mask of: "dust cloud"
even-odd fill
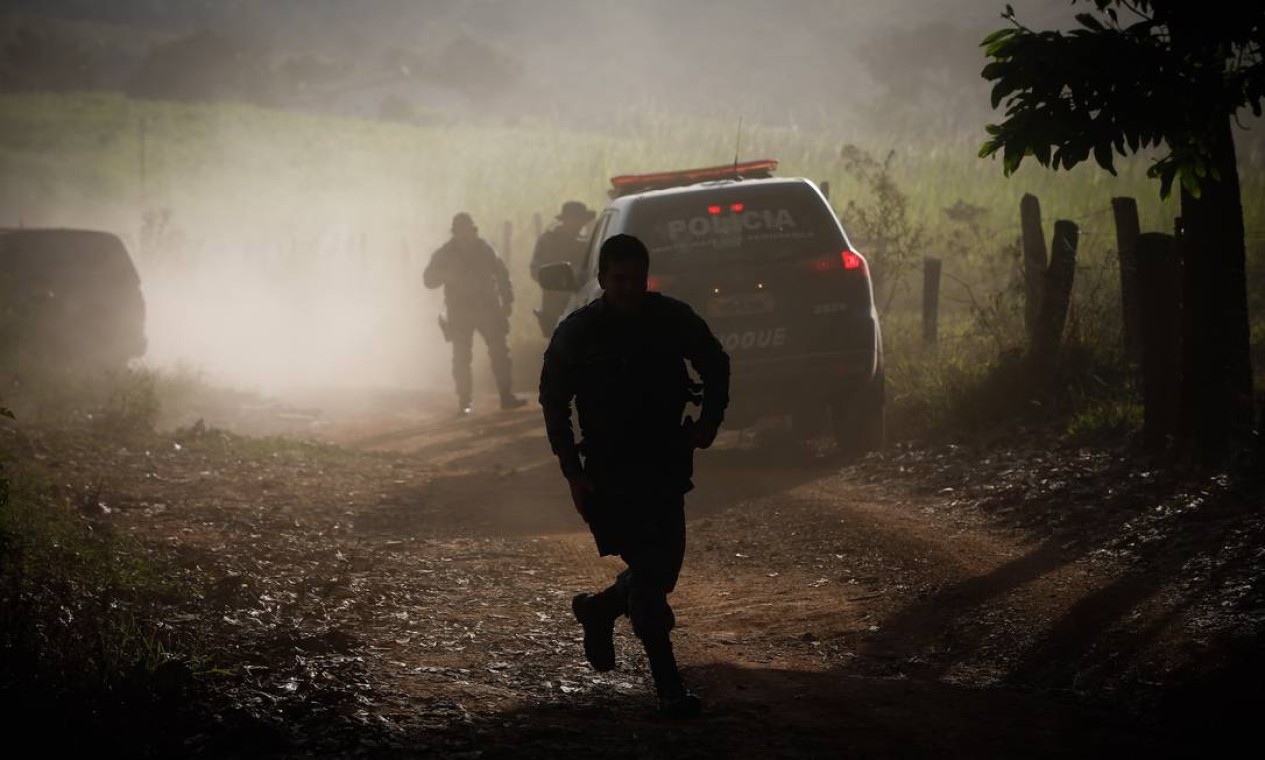
[[[414,387],[433,381],[447,365],[446,351],[433,322],[439,304],[433,294],[423,291],[410,266],[401,274],[362,264],[354,257],[324,258],[298,278],[259,272],[232,258],[220,259],[213,254],[210,261],[192,269],[157,272],[143,277],[147,305],[148,361],[158,366],[191,365],[220,382],[268,391],[326,387]]]
[[[380,387],[415,389],[447,382],[450,353],[436,325],[443,295],[423,288],[422,272],[432,252],[447,239],[450,216],[463,205],[463,182],[449,182],[446,193],[422,193],[409,178],[413,171],[385,165],[394,158],[388,149],[377,157],[306,148],[293,154],[286,142],[332,140],[319,119],[307,126],[313,133],[294,136],[242,129],[226,118],[217,128],[214,154],[199,159],[185,158],[157,180],[133,246],[147,302],[148,363],[156,367],[190,366],[212,381],[269,393],[319,388]]]
[[[363,157],[324,152],[301,169],[277,168],[285,136],[261,140],[257,130],[246,137],[226,121],[217,140],[221,148],[208,160],[217,170],[173,171],[135,236],[134,251],[147,304],[148,365],[193,368],[212,382],[269,393],[351,387],[416,389],[447,382],[450,353],[436,325],[443,295],[423,288],[422,271],[431,254],[448,236],[449,220],[458,201],[422,196],[395,172]]]

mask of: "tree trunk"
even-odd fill
[[[1189,319],[1186,331],[1199,339],[1183,355],[1183,405],[1189,417],[1184,428],[1194,460],[1208,464],[1222,463],[1236,444],[1250,438],[1252,414],[1252,378],[1246,288],[1244,229],[1240,186],[1230,120],[1220,120],[1209,139],[1212,164],[1202,182],[1198,199],[1183,189],[1181,198],[1183,227],[1181,243]]]
[[[1160,233],[1144,233],[1136,239],[1136,264],[1141,352],[1142,386],[1144,405],[1143,439],[1146,450],[1155,456],[1165,452],[1178,431],[1179,387],[1182,343],[1181,268],[1173,236]]]

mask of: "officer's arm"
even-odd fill
[[[567,343],[567,331],[561,329],[554,334],[544,355],[539,392],[539,401],[543,410],[547,434],[553,453],[557,456],[564,476],[571,482],[583,476],[583,468],[572,426],[571,402],[576,393],[574,363],[570,359]]]
[[[444,284],[446,277],[448,267],[447,258],[445,254],[445,249],[441,248],[432,255],[431,259],[423,273],[423,283],[426,288],[431,289],[437,288]]]
[[[706,322],[687,306],[682,319],[683,352],[701,378],[703,385],[703,399],[700,419],[717,427],[721,424],[729,401],[730,360],[719,341],[714,336]]]

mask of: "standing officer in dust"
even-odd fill
[[[605,591],[576,595],[571,609],[584,630],[584,651],[589,664],[599,672],[616,666],[612,627],[626,613],[646,652],[662,713],[672,717],[693,717],[701,711],[700,699],[686,689],[675,659],[669,634],[676,620],[666,598],[676,585],[685,553],[684,494],[691,489],[693,449],[711,446],[728,403],[729,358],[706,324],[686,303],[647,290],[648,250],[638,238],[618,234],[602,243],[599,255],[600,298],[572,313],[557,327],[545,354],[539,394],[551,446],[569,483],[573,503],[590,528],[601,555],[619,555],[628,566]],[[699,420],[683,417],[688,402],[699,402],[686,365],[687,359],[703,381]],[[577,446],[571,427],[571,400],[575,400],[582,440]]]
[[[510,409],[524,406],[526,401],[513,395],[511,388],[511,365],[507,341],[513,296],[507,269],[488,243],[479,237],[477,227],[468,213],[461,212],[452,217],[452,238],[434,253],[423,274],[423,283],[429,290],[443,286],[447,318],[440,321],[446,337],[453,345],[452,370],[459,402],[457,414],[464,416],[472,413],[472,378],[473,336],[476,331],[481,334],[487,347],[492,369],[500,395],[501,409]]]
[[[583,227],[595,218],[595,212],[578,201],[567,201],[563,205],[555,223],[538,237],[529,269],[533,278],[538,280],[539,267],[549,264],[568,262],[575,266],[582,264],[586,253],[587,241],[579,236]],[[550,336],[569,299],[569,294],[561,291],[543,290],[541,307],[534,311],[544,335]]]

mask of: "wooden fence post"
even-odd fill
[[[502,237],[501,256],[504,263],[509,267],[512,257],[512,225],[510,221],[504,221],[502,231]]]
[[[1033,354],[1040,363],[1052,363],[1057,353],[1067,316],[1074,279],[1079,233],[1077,225],[1067,220],[1056,220],[1054,227],[1051,261],[1044,278],[1044,287],[1033,345]]]
[[[1022,230],[1023,270],[1025,289],[1025,326],[1030,344],[1035,342],[1038,321],[1042,306],[1042,299],[1048,256],[1041,221],[1040,205],[1037,196],[1026,194],[1022,197],[1020,206]]]
[[[1140,358],[1141,346],[1141,324],[1140,320],[1136,245],[1140,232],[1140,226],[1136,200],[1130,197],[1116,197],[1111,201],[1115,222],[1121,286],[1122,320],[1122,335],[1125,352],[1130,359],[1136,361]]]
[[[1178,433],[1182,340],[1182,277],[1176,242],[1173,236],[1162,233],[1143,233],[1136,238],[1135,253],[1140,324],[1142,383],[1144,411],[1143,443],[1150,453],[1161,453],[1169,444],[1169,440]]]
[[[941,275],[941,259],[926,256],[924,263],[923,314],[923,342],[928,346],[936,344],[938,340],[938,309]]]

